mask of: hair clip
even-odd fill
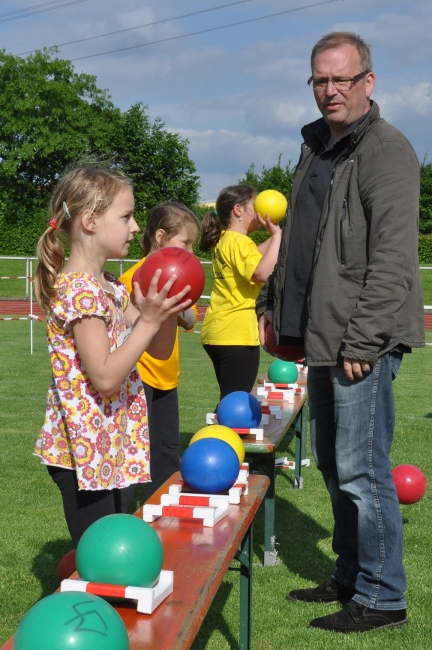
[[[58,226],[57,221],[56,219],[52,219],[49,221],[49,225],[52,229],[57,230]]]
[[[63,208],[65,215],[66,219],[71,219],[71,217],[70,213],[68,209],[68,207],[65,201],[63,201]]]
[[[218,216],[218,212],[215,208],[213,211],[213,213],[217,216]]]

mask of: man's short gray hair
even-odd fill
[[[332,32],[324,36],[317,42],[312,51],[311,56],[311,69],[313,69],[314,59],[317,54],[326,50],[340,47],[347,44],[354,46],[358,51],[360,59],[360,71],[372,71],[372,58],[370,46],[364,42],[360,36],[354,33],[340,31],[342,32]]]

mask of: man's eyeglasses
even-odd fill
[[[327,85],[331,82],[336,89],[340,91],[350,91],[355,83],[361,79],[371,71],[367,70],[353,77],[320,78],[314,79],[312,75],[308,80],[307,83],[315,90],[321,91],[326,89]]]

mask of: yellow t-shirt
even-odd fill
[[[154,388],[165,390],[169,390],[178,386],[180,370],[179,343],[178,335],[178,327],[172,354],[167,360],[159,360],[154,358],[145,351],[137,363],[137,368],[143,381]],[[135,271],[144,263],[145,257],[122,275],[119,279],[127,288],[131,296],[132,303],[134,299],[132,281]],[[195,320],[197,317],[197,307],[193,306],[195,313]]]
[[[214,345],[259,345],[258,325],[255,310],[256,300],[263,282],[253,282],[251,279],[262,257],[256,245],[248,236],[232,231],[225,231],[214,249],[213,264],[214,285],[202,328],[201,340],[203,344]]]

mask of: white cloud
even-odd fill
[[[246,132],[232,131],[227,129],[199,131],[188,129],[180,129],[175,132],[190,142],[190,149],[194,159],[199,160],[203,170],[207,172],[213,170],[219,173],[226,171],[232,173],[237,171],[242,175],[253,161],[259,166],[276,164],[279,154],[285,154],[294,147],[298,148],[298,143],[287,138],[270,138],[262,136],[253,136]],[[223,152],[229,152],[227,158],[223,157]]]
[[[202,172],[200,176],[201,182],[200,202],[215,202],[220,191],[225,187],[236,184],[238,183],[239,177],[234,175]]]
[[[391,64],[394,69],[402,69],[407,67],[420,65],[432,59],[432,42],[430,36],[430,32],[432,21],[432,2],[416,2],[416,6],[404,4],[406,9],[398,13],[394,11],[376,15],[374,21],[344,22],[335,24],[335,30],[344,30],[353,31],[362,35],[365,40],[372,45],[372,51],[374,55],[374,63],[380,65],[379,61],[382,54],[392,59]]]
[[[381,112],[388,121],[399,121],[405,119],[411,119],[416,116],[428,118],[428,123],[432,114],[432,84],[428,82],[423,82],[413,86],[407,86],[393,92],[381,92],[376,94],[377,103],[379,104]]]
[[[276,138],[281,134],[285,134],[288,130],[299,137],[300,130],[303,125],[318,118],[319,116],[313,97],[309,94],[305,96],[299,97],[297,102],[291,101],[276,97],[270,102],[264,99],[259,98],[255,101],[251,100],[248,105],[247,116],[252,128],[251,129],[254,134],[262,133]]]
[[[284,163],[298,159],[301,126],[319,117],[311,92],[306,85],[311,47],[324,33],[339,29],[347,29],[361,34],[372,46],[377,82],[374,94],[384,117],[401,129],[412,141],[420,158],[432,147],[430,123],[432,96],[432,0],[361,0],[344,0],[249,24],[76,62],[76,70],[96,75],[98,87],[109,89],[114,103],[123,109],[140,100],[147,106],[151,117],[162,116],[166,126],[190,139],[190,156],[195,162],[203,184],[202,199],[214,199],[220,189],[242,177],[252,162],[258,169],[275,164],[281,152]],[[89,1],[0,25],[2,44],[6,51],[17,52],[169,18],[217,5],[209,0],[131,0]],[[189,18],[165,23],[63,48],[60,56],[72,58],[174,36],[288,9],[286,0],[255,0],[250,2]],[[29,0],[13,0],[13,10],[30,6]]]
[[[199,131],[191,129],[180,129],[175,131],[183,138],[188,139],[190,146],[189,150],[191,158],[195,161],[200,174],[202,186],[201,193],[202,200],[211,200],[224,186],[237,183],[245,174],[250,165],[254,162],[257,172],[261,171],[263,166],[270,167],[276,164],[282,153],[282,165],[288,164],[289,160],[297,160],[299,152],[299,140],[293,140],[289,138],[272,138],[261,136],[253,136],[248,133],[239,131],[231,131],[227,129]]]

